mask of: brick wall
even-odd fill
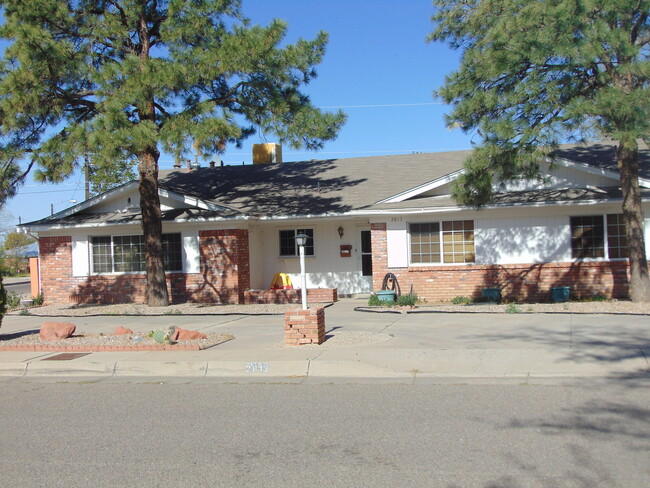
[[[71,237],[67,236],[61,237],[48,237],[39,239],[39,249],[41,273],[41,279],[42,291],[48,303],[67,303],[71,284],[72,268],[72,260],[71,256],[72,248],[72,242]]]
[[[597,262],[567,262],[507,265],[462,265],[440,266],[416,266],[408,268],[387,268],[386,224],[372,224],[373,276],[373,290],[380,290],[385,273],[393,273],[397,277],[402,293],[409,293],[412,285],[415,294],[432,302],[448,301],[457,296],[480,297],[483,288],[496,287],[502,289],[502,299],[525,301],[549,301],[551,297],[551,288],[558,286],[570,286],[572,298],[585,297],[597,294],[610,298],[623,298],[628,296],[629,284],[629,273],[627,261]]]
[[[325,342],[325,314],[322,306],[305,310],[298,309],[285,312],[285,328],[284,339],[285,345],[296,345],[319,344]]]
[[[244,229],[204,231],[199,232],[200,273],[191,274],[177,273],[167,273],[168,292],[172,302],[244,303],[244,294],[250,287],[248,231]],[[43,291],[46,303],[145,303],[146,274],[102,275],[83,277],[72,277],[71,238],[67,237],[43,237],[39,240]]]

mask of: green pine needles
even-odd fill
[[[256,131],[275,136],[281,142],[295,148],[317,149],[336,137],[346,119],[342,112],[324,112],[315,107],[301,90],[314,78],[325,51],[327,33],[319,32],[313,40],[300,40],[293,44],[284,43],[288,25],[277,19],[267,26],[252,25],[242,15],[239,0],[1,0],[5,21],[0,28],[0,37],[9,41],[0,69],[0,157],[5,161],[27,160],[28,164],[37,166],[36,176],[45,181],[60,182],[68,176],[91,154],[92,170],[99,175],[121,175],[131,163],[138,163],[143,228],[147,257],[148,304],[165,306],[168,301],[161,256],[160,204],[157,189],[158,159],[162,150],[180,159],[193,152],[206,158],[224,151],[228,145],[238,146]],[[6,191],[0,183],[0,196],[10,196],[22,173],[11,175]]]
[[[448,76],[444,85],[436,94],[454,107],[447,119],[449,125],[480,136],[481,143],[466,164],[466,173],[457,180],[453,192],[459,202],[476,207],[484,205],[492,199],[496,183],[522,178],[540,178],[539,162],[562,141],[583,138],[616,140],[618,147],[617,156],[624,202],[623,210],[628,236],[631,277],[631,299],[650,300],[650,281],[646,259],[638,176],[638,140],[650,142],[650,0],[631,0],[436,0],[435,29],[429,40],[443,41],[462,52],[459,69]]]

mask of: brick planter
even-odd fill
[[[321,344],[325,339],[325,316],[323,307],[315,307],[307,310],[297,309],[285,312],[285,329],[284,333],[285,345]]]

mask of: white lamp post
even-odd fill
[[[301,289],[302,309],[307,311],[307,285],[305,267],[305,246],[309,237],[308,235],[302,233],[295,235],[295,241],[299,248],[300,263],[301,277]]]

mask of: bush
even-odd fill
[[[397,299],[397,305],[402,306],[414,306],[418,301],[418,297],[414,294],[406,294],[399,296]]]
[[[472,303],[472,299],[470,297],[464,296],[455,296],[451,301],[452,304],[457,305],[467,305],[471,303]]]
[[[39,306],[43,305],[44,301],[44,297],[42,293],[37,296],[33,298],[33,303],[35,306]]]
[[[371,306],[380,306],[384,304],[384,302],[381,302],[376,294],[372,293],[374,294],[371,294],[369,299],[368,301],[368,305]]]
[[[517,304],[512,302],[508,304],[505,310],[506,313],[511,314],[516,314],[521,312],[521,310],[518,306]]]
[[[20,306],[21,296],[15,292],[10,292],[6,293],[6,308],[11,309],[17,308]]]

